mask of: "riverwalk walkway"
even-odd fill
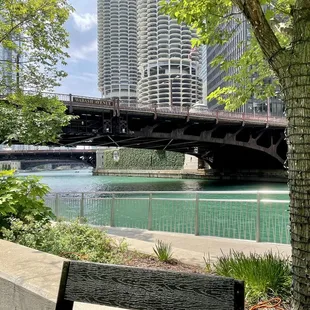
[[[8,310],[12,309],[12,298],[10,298],[10,290],[15,297],[18,293],[17,300],[22,303],[23,294],[21,290],[26,288],[54,302],[57,295],[63,259],[59,257],[24,247],[0,239],[0,295],[7,296],[7,300],[2,300],[0,304],[0,310]],[[204,265],[204,255],[214,261],[217,257],[227,253],[232,249],[246,253],[254,252],[259,253],[263,253],[269,250],[280,253],[284,255],[290,255],[291,251],[290,245],[266,243],[257,243],[253,241],[240,240],[172,233],[147,231],[134,229],[116,228],[105,228],[110,235],[120,240],[125,238],[130,248],[148,254],[153,254],[153,247],[156,240],[161,240],[172,244],[173,253],[173,257],[189,264]],[[79,310],[111,310],[116,308],[114,308],[76,303],[74,309]],[[19,286],[19,291],[14,288],[8,287],[8,282]],[[54,309],[48,306],[43,309]],[[33,307],[31,309],[41,309]]]
[[[291,256],[291,246],[287,244],[263,243],[258,243],[253,241],[203,236],[197,236],[189,234],[172,233],[122,228],[106,228],[108,234],[120,240],[125,237],[131,250],[135,249],[146,254],[154,254],[153,247],[158,239],[171,244],[173,252],[173,257],[186,263],[204,266],[204,261],[203,257],[210,258],[211,262],[215,261],[217,257],[227,254],[232,250],[243,252],[247,254],[255,252],[258,253],[264,253],[271,250],[275,253],[279,253],[287,256]]]

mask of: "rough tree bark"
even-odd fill
[[[293,310],[303,310],[310,309],[310,0],[296,0],[296,6],[292,8],[293,22],[293,42],[287,58],[288,63],[280,73],[280,82],[283,88],[288,122],[287,134],[288,150],[288,168],[290,195],[290,217],[291,233],[293,276]]]
[[[245,15],[251,24],[257,39],[267,60],[278,77],[283,90],[288,126],[286,133],[288,148],[287,160],[288,166],[288,181],[290,192],[290,224],[292,252],[293,289],[292,300],[294,310],[310,310],[310,0],[297,0],[291,11],[293,18],[293,36],[290,48],[286,50],[282,49],[273,32],[265,18],[259,0],[232,0]]]

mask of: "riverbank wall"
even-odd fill
[[[119,149],[111,149],[97,150],[96,155],[96,169],[117,170],[178,170],[183,169],[185,158],[184,154],[174,152],[140,149],[121,148]]]
[[[188,179],[203,178],[205,175],[205,169],[198,169],[199,161],[197,157],[174,152],[136,149],[122,148],[120,149],[99,150],[96,154],[96,167],[93,172],[94,175],[132,176],[139,177],[168,178]]]
[[[96,154],[96,167],[93,171],[93,175],[118,176],[149,177],[156,178],[196,179],[205,179],[219,181],[239,181],[287,183],[287,174],[285,170],[260,170],[256,169],[230,170],[219,170],[211,169],[203,162],[195,156],[172,152],[151,150],[122,148],[118,149],[98,150]]]
[[[178,170],[130,170],[122,169],[124,170],[102,169],[98,169],[93,172],[93,175],[118,176],[146,177],[155,178],[164,178],[187,179],[205,179],[214,181],[241,182],[262,182],[283,183],[287,183],[287,175],[285,171],[279,170],[268,170],[264,171],[258,170],[229,171],[224,171],[226,172],[211,169],[207,170],[202,169],[190,170],[184,170],[186,169]]]
[[[160,178],[164,178],[187,179],[204,179],[206,175],[205,169],[191,170],[136,170],[128,170],[124,169],[120,170],[114,169],[96,169],[93,173],[94,175],[119,176],[145,177]]]

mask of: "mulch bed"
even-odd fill
[[[201,274],[206,273],[202,267],[186,264],[174,259],[168,262],[161,262],[155,257],[150,255],[138,253],[139,252],[128,251],[124,258],[123,264],[129,266],[144,268],[158,269],[163,270],[167,270],[179,272],[195,273],[199,273]]]

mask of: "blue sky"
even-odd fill
[[[62,85],[54,90],[59,93],[69,93],[89,96],[100,97],[100,93],[97,86],[97,5],[97,0],[71,0],[70,3],[76,9],[66,24],[66,28],[70,35],[70,47],[68,52],[71,56],[67,61],[67,65],[63,68],[69,75],[62,81]]]

